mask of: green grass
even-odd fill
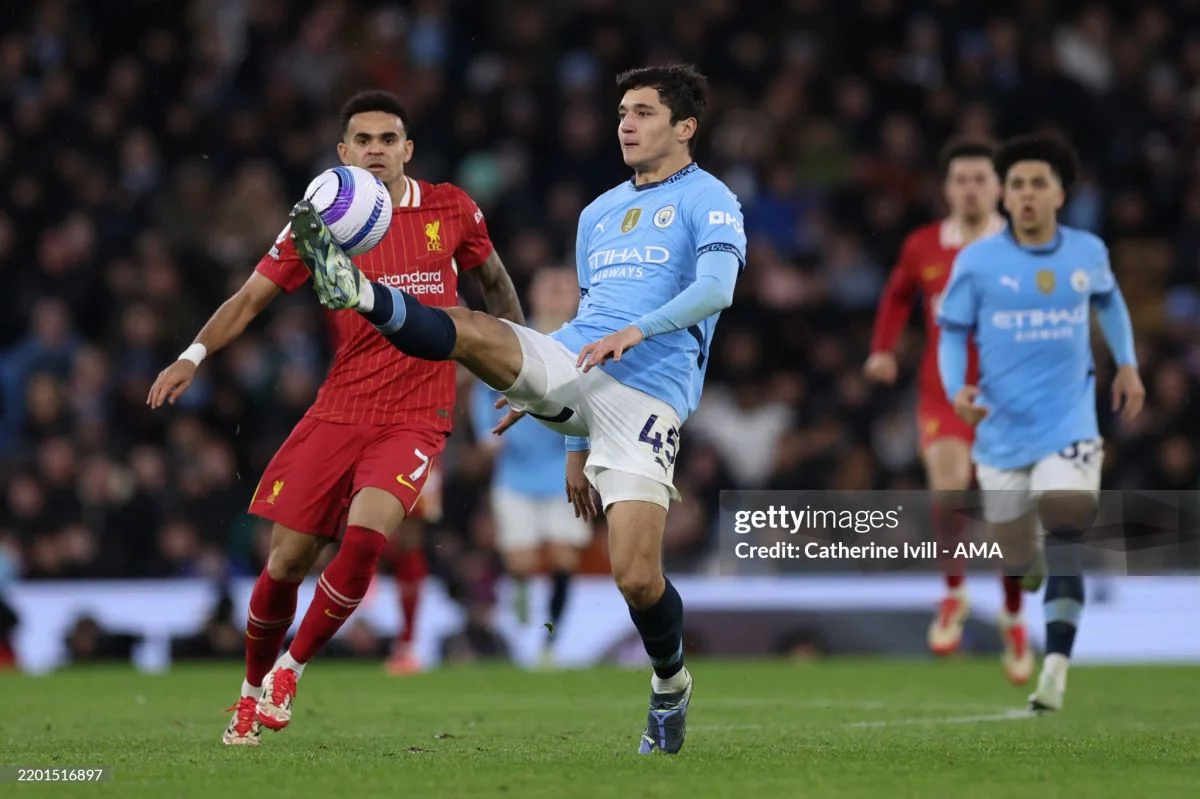
[[[635,755],[648,695],[648,671],[599,670],[529,673],[503,668],[462,668],[397,679],[386,677],[377,666],[314,663],[302,679],[292,725],[281,733],[266,732],[259,748],[225,748],[220,739],[241,677],[238,666],[179,668],[160,676],[143,676],[126,669],[76,670],[38,678],[0,677],[0,762],[12,765],[105,765],[113,770],[111,782],[85,785],[4,785],[3,796],[238,797],[585,797],[704,799],[708,797],[923,797],[1156,797],[1194,796],[1200,773],[1200,695],[1195,668],[1076,668],[1071,675],[1067,709],[1055,717],[973,721],[1023,707],[1026,691],[1007,686],[994,662],[696,662],[691,665],[696,682],[687,747],[677,757]]]

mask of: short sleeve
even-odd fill
[[[476,203],[462,190],[456,187],[460,208],[464,233],[463,238],[454,253],[454,257],[460,269],[465,271],[478,267],[491,255],[494,249],[483,213]]]
[[[939,326],[971,330],[975,329],[979,306],[979,302],[974,277],[973,259],[969,248],[962,251],[956,259],[946,288],[941,297],[940,306],[937,310],[937,322]]]
[[[255,271],[272,281],[286,292],[290,293],[305,283],[310,276],[310,272],[299,258],[295,246],[290,237],[290,222],[278,236],[273,246],[260,260],[256,267]]]

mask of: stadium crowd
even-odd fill
[[[870,387],[861,374],[878,296],[905,232],[940,213],[936,152],[951,134],[1008,135],[1051,128],[1071,137],[1087,166],[1063,220],[1104,236],[1133,314],[1149,405],[1138,421],[1115,428],[1108,414],[1109,361],[1100,344],[1098,401],[1107,442],[1106,487],[1199,488],[1200,417],[1190,405],[1200,373],[1200,1],[1083,4],[787,0],[700,0],[656,3],[586,0],[571,5],[423,0],[402,4],[268,0],[196,0],[185,2],[37,0],[10,11],[0,53],[0,485],[0,584],[9,579],[255,575],[261,568],[269,526],[244,513],[264,465],[314,397],[330,354],[321,311],[307,288],[281,299],[233,347],[204,363],[197,381],[175,407],[150,411],[147,389],[275,239],[307,181],[335,161],[336,106],[354,89],[372,85],[399,93],[412,115],[413,176],[462,185],[481,206],[503,259],[522,292],[540,265],[573,263],[574,221],[589,199],[627,176],[616,144],[613,75],[643,62],[695,61],[712,81],[714,102],[700,132],[699,161],[735,188],[745,212],[751,254],[733,306],[720,323],[703,407],[684,430],[676,483],[689,502],[673,508],[668,533],[668,568],[701,568],[712,553],[718,490],[733,487],[858,489],[921,487],[911,383],[922,339],[916,319],[903,347],[904,380],[891,390]],[[445,516],[430,538],[443,576],[457,581],[491,574],[486,470],[463,417],[445,457]]]

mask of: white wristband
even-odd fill
[[[198,342],[192,344],[184,351],[179,356],[178,360],[188,360],[192,362],[198,367],[207,355],[207,348],[202,344]]]

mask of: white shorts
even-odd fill
[[[573,507],[564,495],[553,498],[535,498],[504,489],[492,489],[491,506],[497,530],[497,549],[503,552],[537,549],[545,543],[580,548],[589,546],[592,536],[591,525],[581,518],[577,518]]]
[[[585,373],[575,366],[579,356],[555,339],[541,332],[509,322],[519,338],[523,355],[523,369],[511,388],[503,392],[512,408],[525,411],[546,426],[565,435],[590,437],[591,448],[584,472],[600,494],[604,506],[630,498],[648,499],[668,508],[670,499],[681,498],[672,481],[679,442],[679,416],[669,404],[621,383],[596,367]],[[636,476],[634,480],[601,477],[607,471]]]
[[[1030,511],[1041,494],[1052,491],[1083,491],[1099,494],[1104,453],[1102,438],[1076,443],[1039,461],[1031,467],[1014,470],[1000,470],[980,463],[977,467],[978,482],[983,494],[983,508],[987,522],[999,523],[1018,519]]]

